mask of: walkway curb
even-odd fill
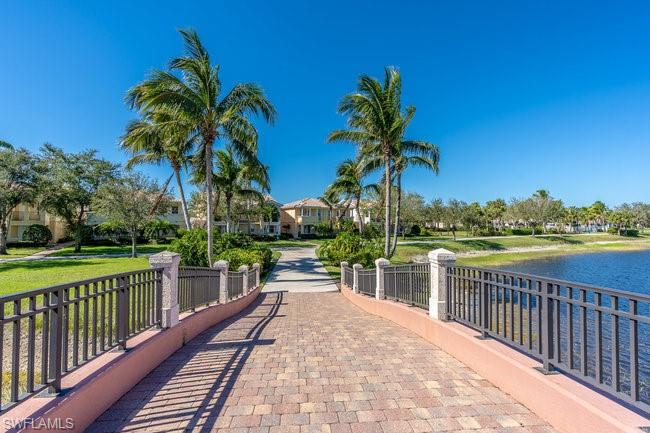
[[[613,432],[642,433],[640,427],[650,425],[650,420],[624,407],[564,375],[544,375],[535,370],[540,364],[534,360],[494,340],[478,340],[479,333],[457,323],[432,320],[425,311],[392,301],[380,300],[354,293],[348,287],[342,286],[341,294],[364,311],[387,319],[415,333],[448,353],[518,401],[560,431],[568,433],[608,433]]]
[[[40,398],[32,397],[2,415],[3,423],[0,427],[0,431],[25,432],[82,432],[97,418],[166,359],[192,339],[209,328],[237,314],[254,302],[261,290],[257,288],[248,294],[225,304],[217,304],[183,316],[177,326],[164,330],[148,330],[128,341],[128,352],[122,352],[114,350],[101,355],[63,378],[62,388],[71,390],[61,396]],[[7,423],[29,420],[34,424],[23,425],[19,428],[11,428]],[[72,420],[72,426],[66,424],[67,420]]]

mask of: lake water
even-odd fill
[[[497,267],[499,269],[525,273],[570,281],[584,283],[610,288],[646,294],[650,294],[650,250],[641,250],[639,251],[609,252],[560,256],[519,262]]]
[[[501,270],[536,275],[556,279],[645,294],[650,294],[650,250],[592,253],[587,254],[560,256],[519,262],[497,267]],[[650,404],[650,325],[641,322],[638,327],[639,335],[638,347],[640,398],[645,404]],[[629,321],[620,318],[619,338],[621,389],[623,393],[630,393],[630,366]],[[602,323],[603,331],[603,360],[604,366],[603,375],[605,384],[611,384],[611,319],[608,314],[604,314]],[[592,310],[587,315],[588,368],[590,377],[595,377],[594,362],[594,330],[595,317]],[[568,347],[567,340],[567,307],[560,308],[561,320],[561,344],[565,359]],[[573,310],[574,330],[574,342],[573,353],[579,356],[578,342],[581,338],[577,331],[579,327],[579,310],[577,306]],[[649,302],[640,302],[638,313],[645,316],[650,315]],[[610,307],[610,302],[604,297],[603,306]],[[622,301],[621,308],[628,310],[626,301]],[[593,302],[593,295],[587,295],[587,302]]]

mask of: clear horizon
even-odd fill
[[[0,69],[0,139],[36,152],[45,141],[73,152],[95,147],[103,158],[124,163],[128,156],[117,147],[127,121],[136,117],[123,102],[125,92],[156,68],[162,68],[183,49],[177,28],[196,28],[215,62],[220,64],[224,90],[239,82],[256,82],[264,88],[279,114],[275,127],[260,126],[260,159],[270,167],[273,197],[282,203],[320,194],[333,179],[336,164],[354,155],[353,145],[325,144],[326,134],[346,124],[335,108],[343,95],[354,90],[358,76],[363,73],[379,77],[387,65],[399,66],[403,77],[403,103],[417,106],[417,114],[406,136],[435,142],[441,149],[440,176],[414,169],[405,176],[404,187],[425,197],[484,202],[496,198],[526,197],[542,187],[569,205],[588,205],[598,199],[611,206],[634,201],[650,202],[648,162],[650,158],[650,30],[650,3],[636,2],[596,5],[592,2],[528,4],[507,0],[497,9],[480,1],[449,4],[401,2],[398,9],[385,2],[306,4],[298,2],[271,4],[265,2],[185,4],[154,2],[94,4],[44,2],[3,4],[0,48],[4,54],[4,67]],[[168,166],[144,166],[141,171],[162,180],[170,175]],[[382,26],[389,18],[395,23],[388,32]]]

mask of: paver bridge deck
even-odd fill
[[[262,293],[256,302],[235,318],[211,328],[190,342],[157,368],[96,421],[87,432],[180,432],[187,431],[210,432],[397,432],[459,431],[546,432],[552,430],[534,414],[442,350],[389,321],[363,312],[338,293],[293,293],[278,291]]]

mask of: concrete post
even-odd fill
[[[340,278],[340,282],[342,288],[345,284],[345,269],[348,265],[348,262],[344,261],[340,263],[340,271],[341,273]]]
[[[455,264],[456,256],[453,252],[441,248],[429,252],[428,257],[430,265],[430,282],[431,292],[429,302],[429,314],[432,318],[444,321],[448,320],[446,307],[447,295],[447,272],[446,268]]]
[[[248,281],[249,267],[246,265],[241,265],[238,269],[238,270],[242,275],[243,280],[242,285],[242,295],[246,295],[251,288],[248,287]]]
[[[149,259],[150,267],[162,270],[162,295],[161,310],[162,314],[161,321],[162,328],[169,328],[174,326],[178,323],[179,319],[178,290],[178,269],[181,256],[177,253],[165,251],[152,255]]]
[[[220,273],[219,282],[219,301],[224,304],[228,302],[228,292],[227,288],[228,282],[228,269],[229,265],[227,261],[221,260],[214,263],[213,268],[218,269]]]
[[[256,288],[260,287],[261,270],[261,266],[259,263],[255,263],[252,265],[253,273],[254,271],[256,276],[255,279],[255,288]]]
[[[363,267],[362,265],[357,263],[353,265],[353,292],[355,293],[359,293],[359,277],[358,273]]]
[[[385,281],[384,274],[384,268],[390,265],[390,261],[384,258],[380,258],[375,260],[376,272],[376,299],[381,300],[385,299],[384,282]]]

